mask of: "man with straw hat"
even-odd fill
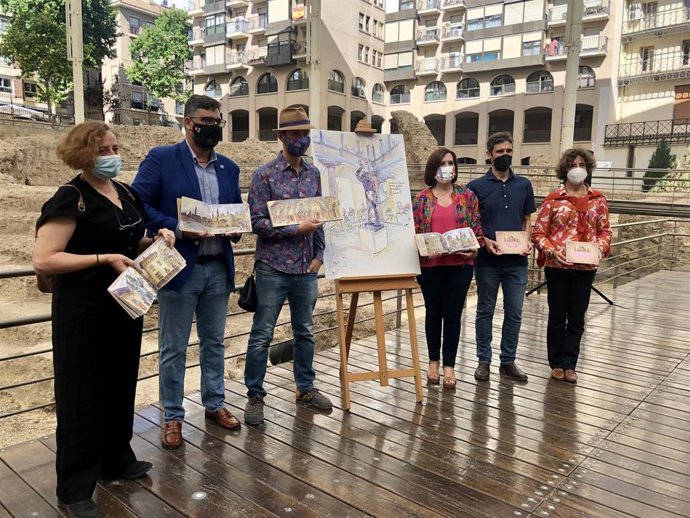
[[[245,370],[245,382],[248,392],[248,400],[245,411],[245,421],[249,426],[263,423],[263,400],[266,394],[263,384],[270,345],[278,316],[286,299],[289,303],[294,340],[293,349],[297,401],[321,410],[330,410],[332,405],[329,399],[314,388],[315,373],[313,368],[314,344],[312,329],[312,315],[318,294],[317,273],[322,264],[325,242],[321,221],[305,220],[297,224],[274,229],[268,213],[267,202],[273,200],[315,197],[321,196],[320,173],[316,167],[304,161],[302,157],[310,145],[309,129],[313,128],[305,111],[297,106],[281,110],[276,131],[283,148],[275,159],[255,171],[249,189],[249,201],[253,231],[257,236],[255,262],[257,297],[257,306],[248,343]]]

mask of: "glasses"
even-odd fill
[[[121,231],[133,228],[142,222],[142,218],[141,215],[135,206],[128,199],[123,200],[128,203],[135,210],[133,211],[137,214],[138,220],[132,223],[124,224],[121,221],[116,207],[113,204],[113,209],[115,214],[118,225],[119,230]]]
[[[200,119],[203,125],[216,126],[223,128],[227,124],[227,120],[209,117],[190,117],[190,119]]]

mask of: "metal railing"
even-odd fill
[[[642,79],[646,78],[653,80],[677,77],[680,72],[683,77],[687,77],[690,73],[690,52],[674,49],[652,49],[648,50],[648,54],[641,54],[629,55],[623,59],[619,66],[619,76],[621,80]]]
[[[418,30],[416,39],[417,43],[434,42],[440,42],[440,32],[438,28],[428,28],[426,29]]]
[[[596,17],[609,14],[609,0],[584,0],[583,21],[587,21],[587,18]],[[557,23],[566,22],[567,16],[567,4],[552,7],[549,13],[549,23]]]
[[[439,69],[439,59],[435,58],[425,58],[417,61],[415,69],[418,74],[422,74],[428,72],[433,72],[438,73]]]
[[[623,23],[622,34],[629,34],[647,31],[651,31],[687,24],[690,20],[690,8],[683,6],[670,9],[664,9],[660,12],[650,13],[644,13],[641,3],[631,7],[627,18]]]
[[[626,146],[631,144],[644,145],[650,145],[657,144],[663,139],[670,143],[683,143],[690,142],[690,119],[672,119],[670,120],[664,120],[609,124],[605,126],[604,145],[613,147],[618,146]]]

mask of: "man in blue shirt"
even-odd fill
[[[515,175],[511,168],[513,148],[512,136],[504,131],[490,135],[487,144],[487,158],[491,160],[492,167],[485,175],[469,182],[467,186],[478,197],[482,229],[484,233],[485,248],[481,249],[475,261],[475,275],[478,293],[476,316],[476,336],[479,365],[475,372],[475,379],[488,381],[490,374],[492,331],[492,323],[499,287],[503,290],[504,317],[502,331],[500,360],[501,364],[499,371],[501,375],[520,381],[526,381],[527,377],[515,364],[516,351],[520,332],[522,310],[528,274],[527,256],[531,253],[531,241],[526,255],[503,254],[496,241],[496,231],[526,231],[529,237],[531,230],[531,215],[536,209],[532,185],[528,178]]]

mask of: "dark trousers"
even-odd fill
[[[596,271],[587,271],[546,267],[545,272],[548,290],[548,302],[549,310],[547,332],[548,357],[551,368],[575,369],[579,357],[581,337],[584,331],[585,321],[585,316],[590,300],[591,289]]]
[[[56,469],[57,473],[57,495],[60,501],[67,504],[91,498],[100,474],[118,474],[137,460],[130,446],[132,435],[134,406],[139,360],[143,319],[132,320],[116,303],[101,296],[95,297],[87,290],[72,289],[53,293],[53,352],[57,425],[56,435],[57,445]],[[103,287],[104,296],[110,298]]]
[[[443,366],[454,367],[456,359],[461,327],[461,317],[466,296],[472,279],[473,271],[473,266],[436,266],[422,269],[422,273],[418,278],[424,298],[426,312],[425,325],[426,339],[430,361],[439,361],[441,348],[443,352]],[[442,348],[440,339],[443,335]]]

